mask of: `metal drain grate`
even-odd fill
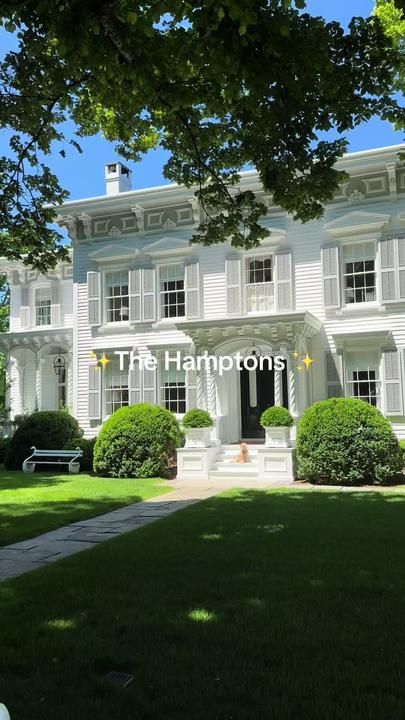
[[[121,672],[111,671],[105,675],[104,680],[110,683],[120,687],[126,687],[130,685],[134,679],[133,675]]]

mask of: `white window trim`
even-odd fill
[[[51,310],[52,304],[52,286],[51,282],[41,282],[32,285],[31,288],[30,307],[30,311],[32,318],[31,327],[40,328],[52,328],[52,314]],[[50,324],[39,325],[37,324],[36,303],[36,290],[44,290],[48,291],[49,295],[50,303]]]
[[[243,314],[249,316],[261,316],[277,312],[276,305],[276,293],[275,270],[275,264],[276,252],[274,249],[268,250],[266,252],[261,249],[259,252],[249,251],[245,253],[241,253],[242,269],[241,277],[242,279],[242,302]],[[262,259],[270,256],[272,260],[272,275],[273,279],[271,283],[274,291],[273,298],[273,310],[253,311],[248,311],[248,299],[247,294],[248,276],[247,265],[250,259]]]
[[[163,390],[162,386],[164,369],[164,362],[163,357],[158,357],[158,364],[156,374],[156,379],[157,383],[156,394],[157,405],[161,407],[165,408],[164,400],[162,390]],[[186,391],[185,402],[185,413],[172,413],[178,420],[182,419],[187,411],[187,393]],[[186,373],[184,370],[185,384],[186,388]]]
[[[102,373],[101,390],[102,396],[101,400],[102,420],[103,421],[107,420],[111,415],[107,413],[107,372],[108,364],[105,369],[99,369]],[[128,394],[128,404],[129,402],[129,396],[130,380],[129,367],[127,372]],[[114,356],[113,363],[116,358],[119,362],[119,356]],[[119,323],[110,323],[114,325]],[[125,407],[124,405],[120,407]]]
[[[128,276],[128,310],[129,308],[129,269],[127,265],[114,265],[113,267],[109,267],[102,270],[101,287],[101,296],[100,301],[102,304],[102,311],[101,313],[102,325],[109,328],[120,327],[128,327],[130,324],[129,317],[128,320],[114,321],[108,321],[107,307],[106,303],[107,295],[106,291],[107,287],[106,275],[111,273],[118,272],[127,272]]]
[[[379,245],[375,237],[367,237],[363,238],[355,237],[357,238],[347,240],[339,245],[339,277],[341,292],[341,310],[346,312],[360,309],[375,308],[381,305],[381,274],[379,270],[380,263],[379,250]],[[375,269],[374,268],[375,277],[376,299],[373,301],[367,301],[359,303],[345,303],[345,294],[344,248],[348,246],[365,244],[366,243],[373,243],[375,253],[374,257]]]
[[[352,378],[349,375],[349,368],[348,355],[358,352],[364,352],[377,353],[379,357],[373,368],[371,362],[369,370],[374,368],[376,372],[377,402],[375,407],[384,414],[384,404],[382,388],[383,386],[383,366],[383,358],[381,350],[372,345],[367,346],[361,346],[351,347],[344,352],[343,357],[343,367],[344,397],[349,398],[355,398],[351,393]]]
[[[161,277],[161,270],[163,267],[174,266],[178,266],[182,267],[183,273],[183,288],[184,296],[186,291],[185,286],[185,264],[184,260],[171,260],[166,262],[162,261],[155,265],[156,276],[155,291],[156,295],[155,299],[157,311],[156,315],[158,323],[167,324],[172,324],[176,322],[178,318],[182,319],[186,319],[186,308],[184,315],[165,318],[162,313]]]

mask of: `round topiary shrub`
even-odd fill
[[[0,438],[0,463],[4,463],[5,457],[8,450],[11,442],[11,438]]]
[[[172,413],[161,407],[144,403],[121,408],[114,413],[103,425],[97,438],[94,450],[94,471],[103,476],[140,478],[151,477],[165,477],[169,475],[170,469],[174,465],[175,452],[181,441],[181,434],[177,420]]]
[[[183,428],[208,428],[213,426],[213,421],[211,417],[207,411],[200,409],[195,408],[187,411],[183,418],[182,422]]]
[[[83,453],[82,457],[79,459],[81,471],[93,471],[93,462],[94,448],[96,440],[96,437],[90,439],[82,437],[77,437],[79,438],[74,438],[67,443],[65,445],[64,449],[73,450],[77,448],[81,449]]]
[[[83,434],[76,419],[66,411],[42,411],[34,413],[26,418],[17,429],[11,440],[5,459],[5,465],[8,470],[21,470],[23,461],[31,454],[31,447],[34,446],[38,449],[63,449],[68,441]]]
[[[262,427],[291,427],[293,423],[293,418],[290,413],[286,408],[278,406],[274,406],[267,409],[261,414],[260,423]]]
[[[398,441],[389,422],[378,410],[362,400],[346,398],[336,398],[315,403],[305,411],[298,426],[297,437],[298,477],[315,483],[349,485],[374,484],[387,484],[395,481],[402,468],[402,458]]]

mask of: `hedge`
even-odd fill
[[[316,483],[347,485],[378,484],[387,484],[395,481],[402,468],[402,459],[399,444],[389,422],[378,410],[362,400],[347,398],[335,398],[315,403],[305,411],[298,426],[297,435],[298,477]]]
[[[175,462],[176,448],[180,445],[182,438],[177,420],[171,412],[159,406],[143,403],[121,408],[114,413],[103,425],[98,435],[94,450],[94,471],[102,476],[143,478],[150,477],[168,477]]]
[[[5,459],[5,465],[8,470],[21,470],[23,461],[31,454],[31,447],[35,446],[39,449],[63,449],[70,440],[82,435],[77,420],[65,410],[59,411],[42,411],[34,413],[26,418],[17,429],[12,438]]]

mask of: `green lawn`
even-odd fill
[[[402,720],[405,716],[405,494],[301,491],[294,489],[279,492],[239,491],[217,497],[86,552],[0,586],[0,699],[9,707],[12,720],[72,720],[76,718],[135,720],[254,720]],[[132,673],[135,681],[126,689],[111,687],[102,678],[110,669]]]
[[[169,488],[163,480],[133,480],[100,478],[82,474],[77,475],[45,473],[27,474],[2,470],[0,474],[0,546],[30,538],[42,533],[82,519],[90,518],[128,504],[166,492]]]

